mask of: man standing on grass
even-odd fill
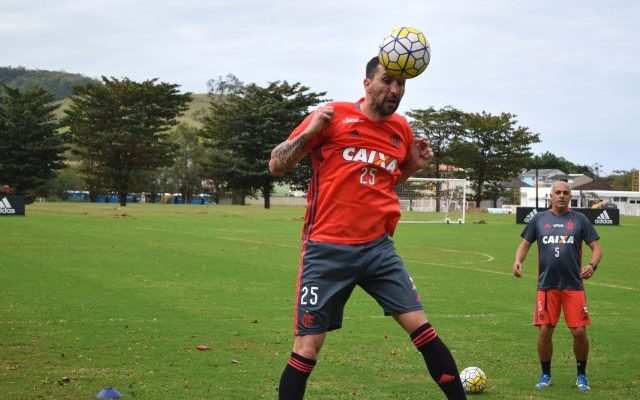
[[[279,399],[294,400],[303,398],[308,378],[315,367],[317,358],[328,331],[341,328],[343,309],[355,286],[359,285],[379,303],[386,315],[391,315],[405,330],[424,358],[431,376],[449,399],[466,399],[456,366],[451,354],[427,319],[417,291],[390,239],[400,217],[400,207],[394,188],[431,160],[433,153],[426,138],[415,138],[407,121],[395,113],[405,92],[405,79],[389,75],[375,57],[367,64],[364,82],[365,98],[355,102],[334,102],[316,109],[292,132],[288,139],[273,149],[269,166],[271,173],[278,176],[293,169],[306,153],[311,153],[313,173],[308,192],[308,202],[303,231],[303,246],[296,291],[293,350],[281,377],[279,388]]]
[[[522,264],[533,242],[538,241],[538,269],[537,302],[534,312],[533,324],[539,327],[537,345],[542,373],[535,387],[541,391],[551,385],[552,335],[559,319],[561,308],[564,312],[565,321],[573,336],[573,347],[577,365],[577,388],[581,391],[590,391],[586,375],[586,368],[589,346],[586,328],[591,323],[587,309],[583,280],[591,278],[597,269],[602,256],[598,233],[584,215],[569,208],[571,197],[571,187],[565,182],[557,182],[552,185],[551,196],[551,209],[537,214],[531,219],[521,235],[523,239],[517,249],[512,270],[516,277],[522,277]],[[582,267],[582,242],[587,243],[591,250],[591,258],[589,263]]]

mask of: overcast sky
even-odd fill
[[[533,146],[534,153],[551,152],[578,164],[599,167],[603,173],[640,168],[638,120],[640,116],[640,1],[632,0],[521,0],[422,0],[378,1],[320,0],[316,1],[210,0],[0,0],[0,66],[22,66],[29,69],[61,70],[97,78],[103,75],[140,81],[153,78],[180,85],[182,90],[205,94],[207,81],[232,73],[245,83],[254,82],[261,85],[278,80],[300,82],[315,91],[327,91],[329,99],[354,101],[363,95],[364,64],[377,53],[378,42],[395,26],[412,26],[422,30],[432,44],[432,61],[425,73],[407,82],[407,90],[399,111],[451,105],[466,112],[515,113],[519,124],[541,135],[542,143]]]

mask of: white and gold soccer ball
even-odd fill
[[[484,371],[477,367],[467,367],[460,372],[460,377],[465,393],[480,393],[484,391],[487,385],[487,377]]]
[[[431,54],[430,45],[424,34],[418,29],[410,27],[399,27],[392,30],[390,34],[386,36],[380,44],[379,49],[379,60],[381,65],[392,75],[408,79],[413,78],[421,74],[427,67],[430,61]]]

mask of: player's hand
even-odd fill
[[[512,267],[512,269],[514,276],[518,278],[522,276],[522,264],[519,262],[515,262]]]
[[[580,277],[583,279],[588,279],[592,277],[595,271],[594,272],[592,265],[590,264],[585,265],[587,266],[583,266],[580,272]]]
[[[433,150],[430,146],[428,138],[424,137],[418,137],[412,142],[410,152],[411,150],[411,157],[415,166],[419,169],[424,168],[434,156]]]
[[[324,128],[326,124],[330,122],[334,115],[334,107],[326,105],[318,107],[314,112],[312,119],[306,130],[308,132],[313,135],[317,134]]]

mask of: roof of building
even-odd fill
[[[568,176],[562,170],[556,169],[538,169],[538,177],[541,178],[549,178],[559,176]],[[522,177],[535,177],[536,173],[536,169],[531,169],[522,174]]]
[[[576,190],[611,190],[612,186],[606,182],[602,182],[592,181],[593,182],[589,182],[582,185],[576,186],[572,189]]]
[[[511,181],[505,181],[501,183],[501,186],[507,189],[533,187],[533,186],[519,179],[515,179]]]

